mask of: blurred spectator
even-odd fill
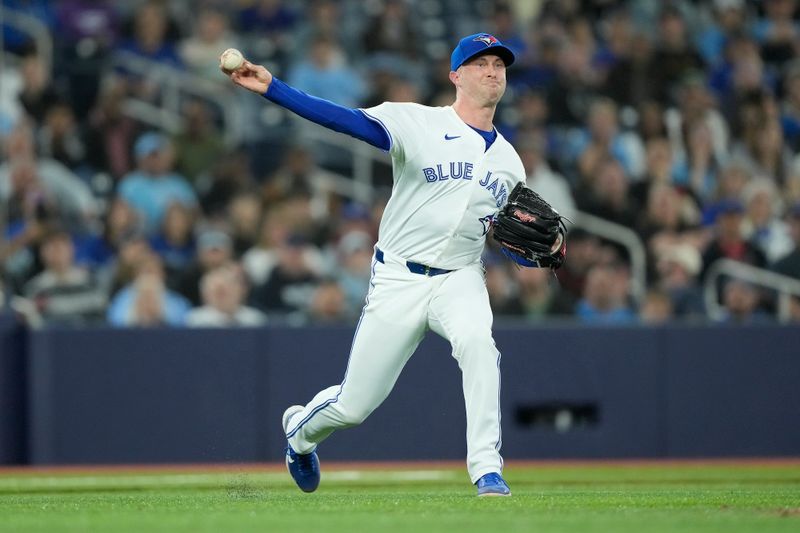
[[[229,235],[219,230],[207,230],[199,235],[197,239],[197,256],[193,262],[177,273],[173,289],[189,300],[193,306],[201,306],[200,289],[200,282],[205,273],[228,264],[233,258],[233,244]]]
[[[242,32],[266,36],[271,39],[279,42],[288,36],[297,21],[297,15],[290,7],[285,0],[256,0],[248,3],[238,10],[237,25]]]
[[[588,273],[582,299],[576,304],[575,315],[582,323],[597,324],[626,324],[633,323],[636,319],[634,311],[627,302],[628,276],[627,272],[619,266],[599,265],[592,268]]]
[[[518,288],[518,295],[519,315],[531,321],[540,321],[548,318],[572,316],[575,305],[575,301],[566,293],[560,290],[557,279],[549,269],[533,268],[516,268],[514,274]]]
[[[661,11],[658,21],[658,42],[652,58],[651,83],[656,91],[655,97],[664,104],[670,101],[670,91],[674,88],[674,84],[679,81],[689,72],[703,67],[702,59],[692,46],[689,38],[687,25],[680,11],[675,6],[667,5]]]
[[[778,194],[778,190],[773,181],[767,178],[755,178],[748,183],[744,190],[743,195],[746,211],[746,217],[743,230],[744,236],[760,249],[769,264],[773,263],[786,255],[791,251],[793,245],[788,226],[779,218],[782,207]]]
[[[23,84],[19,95],[19,99],[28,116],[37,124],[41,124],[50,108],[61,100],[61,96],[57,91],[50,78],[50,74],[40,56],[36,54],[30,54],[22,58],[20,69]]]
[[[762,268],[766,265],[766,259],[763,253],[749,241],[744,238],[742,229],[743,221],[744,207],[739,199],[723,201],[719,204],[714,238],[708,246],[703,255],[703,276],[710,265],[720,258],[725,258],[738,261]]]
[[[233,243],[233,252],[235,257],[241,257],[244,253],[255,245],[259,238],[259,233],[262,216],[262,204],[257,195],[252,193],[242,193],[233,198],[228,207],[226,219],[230,228],[230,233]]]
[[[300,145],[294,145],[287,150],[279,167],[264,179],[261,192],[264,203],[268,209],[276,204],[285,200],[296,192],[311,192],[311,216],[315,219],[323,218],[329,215],[329,205],[331,192],[336,181],[336,177],[316,164],[312,151],[308,147]]]
[[[750,284],[743,281],[733,279],[728,281],[724,284],[722,303],[724,313],[720,322],[740,325],[757,323],[768,323],[773,322],[771,318],[759,309],[759,294],[756,288]]]
[[[586,160],[595,160],[599,157],[611,156],[621,164],[630,179],[635,180],[640,178],[644,170],[645,157],[644,148],[640,139],[635,133],[620,131],[617,114],[618,110],[616,104],[608,98],[599,98],[590,105],[587,127],[576,132],[571,139],[568,158],[573,161]]]
[[[572,298],[577,299],[582,296],[586,277],[590,269],[600,261],[601,247],[599,239],[581,228],[574,228],[569,231],[567,238],[568,246],[568,259],[557,273],[558,278],[561,286]]]
[[[685,197],[674,187],[668,184],[660,183],[650,187],[645,209],[640,218],[637,225],[637,232],[643,240],[649,252],[653,252],[653,248],[658,242],[666,239],[673,240],[680,240],[686,232],[697,228],[700,214],[694,201],[689,197]]]
[[[62,231],[55,231],[44,237],[40,249],[44,270],[29,281],[24,287],[23,294],[34,302],[37,309],[45,321],[53,323],[85,324],[101,319],[107,302],[107,297],[99,288],[89,271],[75,265],[74,247],[70,235]]]
[[[230,202],[234,196],[251,190],[255,183],[251,168],[251,159],[246,149],[239,148],[232,151],[227,152],[213,165],[210,177],[211,182],[209,187],[198,184],[203,189],[201,201],[203,213],[212,219],[224,215]]]
[[[312,0],[303,4],[304,11],[298,19],[298,23],[292,32],[290,42],[294,57],[292,63],[296,63],[296,58],[306,56],[318,38],[342,43],[347,52],[354,52],[359,50],[361,17],[346,11],[354,5],[332,0]]]
[[[576,200],[579,208],[597,216],[628,227],[634,227],[638,214],[638,207],[629,193],[629,181],[621,164],[610,156],[604,156],[588,170],[586,175],[592,175],[592,181],[579,190]]]
[[[655,284],[656,289],[669,297],[671,310],[674,316],[685,318],[696,318],[702,316],[704,312],[704,306],[698,277],[702,266],[702,259],[699,250],[684,242],[661,247],[656,257],[656,266],[657,276]]]
[[[711,8],[712,19],[710,24],[698,34],[696,39],[698,51],[702,56],[706,64],[711,66],[719,64],[724,60],[725,46],[731,35],[746,32],[745,26],[747,13],[744,0],[713,0]]]
[[[602,81],[591,67],[591,58],[588,50],[574,45],[564,45],[559,49],[557,65],[558,72],[556,77],[548,84],[547,93],[547,101],[549,105],[549,123],[561,127],[578,127],[582,126],[591,104],[597,97]]]
[[[645,145],[645,170],[642,180],[631,185],[631,194],[635,198],[636,202],[642,205],[646,204],[652,188],[658,186],[671,185],[673,178],[673,170],[674,168],[671,148],[666,138],[662,137],[653,137],[648,140]]]
[[[527,51],[527,43],[522,32],[522,26],[519,21],[514,15],[510,2],[503,0],[495,0],[494,3],[489,24],[489,32],[496,37],[514,52],[515,56],[519,58],[524,58]],[[398,3],[402,3],[402,0],[394,0]]]
[[[732,199],[738,199],[742,197],[746,185],[750,179],[750,174],[744,165],[737,161],[734,161],[722,167],[719,172],[715,191],[712,197],[706,200],[706,204],[703,207],[703,223],[707,225],[712,224],[716,219],[717,213],[721,206],[724,206],[726,201]]]
[[[134,151],[137,162],[137,169],[126,175],[119,184],[118,195],[130,204],[139,214],[143,222],[144,228],[148,235],[154,235],[161,225],[168,206],[174,202],[181,203],[192,209],[196,207],[197,201],[194,191],[183,177],[172,171],[174,152],[170,142],[164,135],[154,132],[148,132],[139,137],[134,146]]]
[[[651,99],[646,99],[641,102],[637,108],[638,114],[637,131],[644,144],[654,139],[666,138],[667,132],[664,116],[664,110],[662,106],[658,101]]]
[[[639,311],[639,319],[643,324],[655,325],[667,323],[674,318],[673,313],[673,306],[669,295],[662,291],[656,290],[649,290],[645,295]]]
[[[676,161],[684,167],[678,178],[683,185],[690,185],[699,192],[703,191],[701,178],[706,178],[705,174],[714,170],[714,166],[725,162],[729,152],[729,128],[723,116],[715,107],[715,102],[708,89],[705,74],[700,71],[693,70],[685,73],[676,86],[676,105],[668,107],[664,117],[668,135]],[[699,171],[700,177],[691,178]],[[696,167],[700,164],[704,165],[700,170]]]
[[[602,88],[603,94],[616,100],[622,105],[637,107],[647,101],[655,101],[661,103],[657,98],[657,88],[653,85],[652,73],[657,67],[653,60],[653,44],[651,38],[643,32],[636,32],[630,39],[629,46],[619,51],[614,64],[610,67]]]
[[[761,46],[761,54],[767,62],[779,65],[785,61],[796,56],[798,39],[800,39],[800,27],[794,17],[796,8],[796,0],[764,0],[764,17],[760,18],[753,26],[753,34]]]
[[[38,133],[38,152],[44,157],[52,158],[61,163],[73,171],[85,175],[89,172],[86,166],[87,149],[82,130],[70,106],[62,102],[57,102],[52,105],[45,115],[43,123]]]
[[[153,254],[149,254],[145,260],[140,264],[135,278],[131,284],[121,289],[113,298],[107,314],[108,321],[112,326],[127,327],[182,326],[191,305],[181,296],[167,289],[164,282],[164,272],[160,259]]]
[[[269,314],[274,314],[288,316],[297,316],[307,312],[319,281],[318,277],[309,263],[306,251],[309,246],[305,238],[298,234],[291,234],[276,248],[277,263],[272,269],[267,279],[262,285],[254,287],[251,293],[251,303],[258,308]]]
[[[267,279],[278,261],[276,249],[288,236],[290,229],[282,214],[283,209],[274,209],[266,212],[259,230],[259,238],[256,244],[242,255],[242,265],[252,285],[262,285]]]
[[[80,240],[76,249],[76,256],[79,263],[87,266],[93,270],[101,269],[111,264],[120,250],[122,242],[126,239],[141,233],[141,224],[136,212],[123,199],[116,198],[111,201],[102,222],[100,232],[88,236]]]
[[[70,105],[76,116],[85,117],[96,103],[103,74],[107,65],[108,53],[116,44],[119,34],[119,19],[118,12],[110,0],[63,0],[57,2],[58,34],[60,38],[56,40],[56,51],[59,70],[63,71],[70,98]]]
[[[744,163],[752,174],[764,175],[782,184],[791,173],[793,158],[790,148],[784,143],[783,132],[779,120],[775,118],[763,117],[763,121],[745,130],[743,139],[732,148],[732,157],[736,158]]]
[[[203,306],[191,310],[186,318],[186,325],[192,327],[233,327],[240,326],[249,327],[262,326],[266,321],[266,316],[256,309],[243,305],[247,290],[242,271],[238,266],[228,265],[209,270],[201,279],[201,290]]]
[[[330,38],[321,36],[314,39],[312,43],[307,57],[293,66],[289,72],[287,82],[297,89],[311,93],[320,98],[328,100],[347,107],[357,107],[366,95],[366,88],[360,75],[348,65],[346,58],[336,41]]]
[[[159,62],[172,67],[182,68],[183,64],[173,43],[169,38],[168,31],[170,22],[166,4],[157,0],[147,0],[138,6],[134,14],[132,36],[119,44],[118,50],[132,54],[143,59]]]
[[[200,99],[189,101],[184,107],[184,126],[182,132],[173,139],[176,155],[176,171],[184,176],[198,189],[202,188],[206,189],[210,186],[208,174],[215,164],[225,158],[226,149],[223,137],[213,120],[211,107]]]
[[[87,159],[92,168],[100,169],[109,174],[114,181],[121,179],[124,175],[131,171],[135,163],[129,152],[138,132],[138,127],[134,119],[124,112],[124,107],[127,87],[121,80],[109,82],[103,89],[99,96],[97,104],[91,111],[88,118],[87,146],[88,150]]]
[[[525,169],[527,177],[526,183],[546,200],[563,215],[570,219],[574,219],[576,210],[575,202],[568,183],[564,177],[551,169],[545,157],[545,140],[540,130],[518,140],[515,146]]]
[[[219,72],[219,56],[221,52],[229,48],[237,48],[238,44],[229,30],[229,22],[227,14],[221,8],[207,4],[201,6],[197,13],[192,34],[180,44],[179,53],[183,63],[193,72],[208,78],[217,77]]]
[[[686,131],[686,151],[681,151],[678,160],[674,166],[673,175],[675,183],[688,190],[701,199],[708,199],[716,188],[717,171],[721,162],[713,152],[713,141],[708,123],[701,121],[693,121],[684,124]]]
[[[785,139],[795,153],[800,149],[800,60],[794,60],[786,65],[783,81],[783,99],[781,100],[780,119]]]
[[[793,248],[790,253],[783,258],[777,261],[772,269],[781,274],[800,279],[800,203],[796,203],[788,210],[787,218],[793,243]]]
[[[311,300],[307,312],[310,319],[316,322],[341,322],[351,318],[343,289],[335,280],[329,279],[323,279],[315,288],[311,296]]]
[[[122,238],[118,244],[115,259],[107,268],[101,270],[107,279],[103,280],[108,288],[108,293],[113,295],[133,282],[138,272],[153,256],[157,257],[150,248],[147,240],[140,234],[131,234]]]
[[[353,230],[341,236],[336,249],[337,260],[336,280],[341,288],[345,298],[345,303],[348,313],[354,317],[362,307],[369,288],[373,253],[373,237],[367,233],[357,230]]]
[[[508,264],[503,257],[497,251],[487,249],[482,258],[484,266],[484,277],[492,311],[495,317],[521,315],[522,311],[518,297],[518,289],[510,271]]]
[[[7,158],[6,162],[0,165],[0,201],[8,202],[10,209],[21,209],[24,204],[36,197],[38,204],[45,200],[49,205],[50,213],[57,217],[68,229],[80,232],[91,226],[98,211],[98,205],[89,188],[80,178],[59,162],[47,157],[37,157],[31,124],[21,121],[5,139],[3,151]],[[24,203],[21,198],[29,198]]]
[[[190,266],[194,260],[196,251],[196,245],[193,233],[194,216],[191,210],[181,203],[173,203],[168,206],[165,214],[160,232],[149,239],[150,247],[161,259],[164,263],[168,285],[173,286],[186,268]]]
[[[371,55],[382,52],[414,59],[418,52],[418,26],[412,22],[408,3],[404,0],[386,0],[382,10],[365,22],[366,29],[363,35],[364,53]],[[504,39],[503,44],[508,45]]]

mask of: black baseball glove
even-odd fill
[[[538,194],[520,182],[515,187],[509,195],[508,201],[495,218],[493,225],[493,238],[500,243],[502,252],[520,265],[556,269],[562,265],[566,256],[566,229],[563,217]]]

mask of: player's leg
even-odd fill
[[[298,414],[293,415],[285,429],[290,446],[297,452],[303,454],[309,453],[335,430],[359,424],[388,396],[404,366],[422,339],[426,330],[426,310],[430,289],[427,278],[401,270],[395,266],[377,263],[366,305],[356,330],[343,383],[320,391]]]
[[[478,265],[449,273],[432,297],[430,305],[430,328],[451,342],[453,355],[462,371],[462,379],[467,417],[467,454],[468,472],[473,483],[486,474],[494,472],[501,473],[503,464],[499,451],[501,445],[500,384],[500,354],[495,345],[491,331],[493,318],[485,285],[482,268]]]

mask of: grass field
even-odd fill
[[[280,466],[170,469],[0,470],[0,531],[29,532],[93,531],[112,532],[236,532],[240,531],[348,533],[445,531],[449,533],[562,532],[782,532],[800,532],[800,461],[703,463],[679,462],[649,463],[509,463],[505,473],[514,494],[511,498],[477,498],[461,465],[407,465],[399,469],[375,465],[323,465],[323,484],[315,494],[301,494]]]

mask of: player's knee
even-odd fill
[[[486,331],[478,329],[472,330],[465,330],[461,332],[452,339],[452,344],[462,350],[473,350],[481,352],[495,349],[495,344],[490,331]]]
[[[368,417],[372,410],[361,408],[351,408],[343,413],[343,422],[348,426],[355,426],[360,424]]]

